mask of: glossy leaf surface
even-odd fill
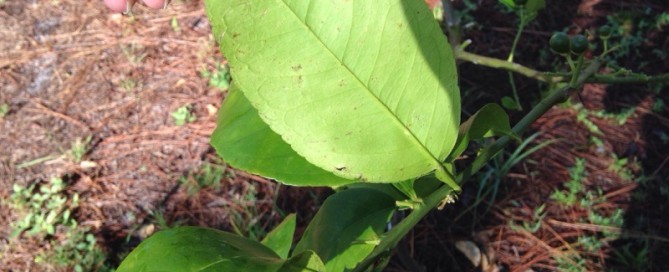
[[[296,254],[311,249],[321,257],[328,271],[344,271],[352,268],[361,261],[373,250],[381,235],[395,208],[395,199],[387,194],[377,190],[357,188],[340,191],[328,198],[307,227],[303,236],[295,249]]]
[[[255,241],[229,233],[212,229],[196,227],[180,227],[159,232],[144,241],[127,256],[116,271],[121,272],[154,272],[158,271],[205,272],[229,271],[252,272],[325,272],[324,264],[314,252],[306,251],[287,260],[282,260],[269,248]]]
[[[278,272],[323,272],[327,271],[323,263],[316,253],[312,251],[306,251],[294,256],[284,264]]]
[[[479,140],[488,137],[506,135],[516,137],[511,130],[508,116],[502,107],[496,104],[488,104],[484,106],[460,126],[459,135],[453,153],[449,156],[449,160],[453,160],[465,151],[470,141],[475,140]]]
[[[456,140],[460,107],[455,64],[450,47],[427,7],[422,1],[410,0],[369,1],[365,0],[340,1],[276,0],[257,1],[241,0],[219,1],[208,0],[207,10],[215,35],[230,65],[233,78],[263,120],[299,154],[315,165],[344,178],[373,182],[394,182],[411,179],[442,167],[440,163],[450,152]]]
[[[290,185],[305,186],[336,186],[354,182],[335,175],[311,164],[298,154],[263,122],[256,111],[235,84],[233,84],[220,110],[217,125],[211,139],[211,143],[222,158],[233,167],[276,180]]]
[[[229,233],[212,229],[193,227],[180,227],[159,232],[153,235],[144,241],[127,256],[116,271],[121,272],[175,271],[189,272],[194,271],[277,271],[284,263],[272,250],[257,242]]]
[[[292,245],[293,237],[296,225],[296,218],[295,214],[290,214],[276,227],[271,231],[267,235],[261,242],[261,243],[274,251],[278,255],[283,259],[287,258]]]

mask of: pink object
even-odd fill
[[[116,12],[125,12],[127,8],[127,0],[104,0],[105,5],[113,11]]]
[[[126,12],[128,7],[127,7],[129,2],[131,6],[134,1],[132,0],[104,0],[105,5],[113,11],[116,12]],[[165,4],[169,1],[167,0],[142,0],[146,6],[156,9],[160,9],[165,7]]]
[[[164,7],[165,3],[166,0],[143,0],[144,3],[149,7],[159,9]]]

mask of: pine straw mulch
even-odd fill
[[[192,196],[179,180],[183,177],[192,181],[194,173],[205,164],[223,165],[209,146],[209,138],[215,126],[216,112],[225,93],[211,86],[199,73],[204,70],[212,71],[225,61],[217,50],[201,1],[181,1],[173,3],[167,11],[150,11],[137,4],[133,17],[111,13],[97,1],[3,1],[0,8],[0,102],[9,104],[9,112],[0,122],[0,199],[9,200],[13,184],[25,185],[46,182],[51,176],[62,177],[70,184],[66,190],[67,195],[80,194],[81,200],[75,215],[80,226],[90,228],[110,256],[113,265],[124,251],[157,228],[157,218],[162,216],[168,224],[176,223],[206,226],[232,230],[232,222],[255,222],[257,229],[267,229],[281,218],[275,203],[279,188],[274,183],[226,168],[220,187],[204,189]],[[49,241],[60,242],[61,232],[45,240],[25,235],[15,238],[9,238],[13,223],[21,216],[12,210],[8,200],[0,203],[0,221],[5,222],[0,228],[0,266],[2,271],[23,271],[70,270],[36,263],[35,256],[53,249]],[[175,126],[170,113],[187,104],[198,120],[182,126]],[[74,161],[67,151],[75,141],[89,136],[91,140],[81,162]],[[283,206],[294,208],[294,204],[278,199]],[[312,199],[305,199],[300,204],[311,206]],[[244,232],[254,226],[249,224],[240,230]]]
[[[483,189],[473,180],[469,181],[457,203],[443,210],[431,213],[404,239],[391,262],[390,271],[478,271],[454,245],[458,241],[472,241],[481,249],[492,265],[488,271],[571,271],[665,271],[669,269],[666,260],[669,256],[669,204],[667,179],[669,160],[669,146],[664,138],[669,131],[669,107],[654,108],[659,100],[668,101],[667,85],[656,91],[643,84],[614,86],[587,84],[580,95],[572,96],[573,107],[556,106],[533,124],[532,131],[539,134],[529,147],[551,142],[518,164],[499,184],[495,184],[492,177],[483,179]],[[650,7],[655,14],[669,7],[659,1],[599,1],[580,0],[549,3],[545,12],[551,16],[541,16],[527,28],[517,52],[516,60],[541,70],[554,70],[552,59],[537,61],[540,52],[545,46],[552,31],[568,26],[570,33],[593,31],[606,22],[606,16],[617,13],[636,14]],[[464,36],[473,40],[468,50],[505,59],[515,31],[514,20],[495,9],[496,1],[480,1],[479,9],[470,12],[477,24]],[[510,95],[506,73],[463,63],[460,67],[463,83],[465,111],[477,108],[487,102],[495,102],[505,95]],[[652,49],[669,50],[669,37],[665,28],[649,32],[635,54],[619,60],[620,65],[651,74],[666,72],[669,62],[651,55]],[[578,160],[583,160],[586,167],[583,188],[573,206],[558,203],[550,196],[557,190],[567,192],[570,172]],[[592,223],[588,216],[594,214],[614,218],[619,210],[624,212],[622,225]],[[532,80],[516,77],[520,95],[530,97],[539,88]],[[589,249],[580,244],[579,237],[588,237],[601,243],[601,248]],[[630,108],[634,110],[622,125],[612,116]],[[491,200],[489,194],[477,199],[478,190],[485,191],[492,187],[496,188],[497,197]],[[580,206],[587,193],[593,194],[591,206]],[[533,226],[540,225],[535,231],[524,228],[523,223]],[[592,137],[600,138],[601,144],[594,143]],[[543,210],[538,217],[536,211],[543,205]],[[622,171],[616,170],[616,163],[621,164]],[[637,256],[619,257],[627,253]],[[592,132],[593,125],[601,132]],[[597,111],[609,116],[597,116]],[[639,68],[640,62],[648,65]]]

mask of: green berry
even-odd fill
[[[571,52],[578,55],[583,53],[587,50],[589,46],[589,42],[587,38],[584,36],[579,34],[574,36],[571,39],[571,44],[570,46]]]
[[[549,42],[551,49],[556,52],[561,54],[565,54],[569,52],[570,48],[570,40],[568,36],[563,32],[558,32],[554,34],[553,34]]]
[[[610,37],[611,33],[611,28],[607,25],[601,26],[598,30],[599,37],[602,39],[607,39]]]
[[[515,5],[518,6],[524,6],[527,2],[527,0],[514,0]]]

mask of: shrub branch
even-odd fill
[[[366,271],[368,267],[374,263],[381,255],[395,247],[400,240],[430,211],[436,207],[445,199],[451,196],[453,189],[447,185],[443,185],[425,198],[422,204],[418,204],[412,212],[398,224],[386,234],[386,237],[382,239],[380,243],[353,271],[358,272]],[[569,94],[570,88],[565,86],[552,92],[538,104],[514,126],[512,130],[515,134],[519,135],[529,128],[532,123],[565,97]],[[510,143],[512,139],[507,136],[502,137],[492,145],[484,149],[469,166],[456,176],[455,181],[459,184],[466,182],[471,176],[485,166],[489,160],[502,151],[505,146]],[[594,60],[581,72],[575,83],[578,89],[592,76],[598,71],[602,63],[598,60]]]
[[[570,80],[569,74],[561,73],[554,73],[542,72],[517,63],[495,58],[488,57],[456,49],[455,52],[457,59],[488,67],[502,69],[520,74],[529,78],[532,78],[539,81],[556,83],[561,82],[566,82]],[[669,82],[669,73],[652,76],[644,74],[632,74],[623,76],[599,74],[595,74],[585,80],[584,83],[624,84],[625,83],[665,83]]]

